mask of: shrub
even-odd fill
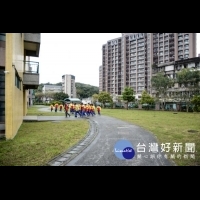
[[[49,105],[51,105],[52,103],[53,107],[56,103],[59,105],[62,103],[59,101],[52,100],[54,101],[51,101]]]

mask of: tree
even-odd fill
[[[35,95],[35,102],[41,103],[42,101],[42,97],[43,99],[44,95],[42,92],[36,92]]]
[[[76,89],[77,98],[78,96],[80,99],[85,98],[92,97],[93,94],[98,94],[99,92],[99,88],[95,86],[92,86],[90,85],[77,82],[75,83]]]
[[[55,101],[64,100],[65,98],[69,98],[69,95],[62,92],[57,92],[59,93],[55,93],[53,96],[53,98]]]
[[[134,90],[130,87],[125,87],[124,92],[123,90],[122,96],[123,100],[127,102],[127,111],[128,109],[128,103],[130,102],[134,102],[135,101]]]
[[[187,69],[182,69],[181,71],[177,73],[176,82],[181,85],[184,85],[184,87],[190,89],[190,91],[194,94],[198,94],[199,92],[200,73],[200,71],[186,68]]]
[[[197,112],[200,112],[200,95],[196,95],[192,98],[191,103],[195,105],[194,106],[193,110]]]
[[[143,104],[153,104],[154,102],[154,98],[150,96],[147,92],[147,91],[144,90],[142,93],[140,103]],[[147,107],[149,110],[149,105]]]
[[[165,100],[166,96],[167,98],[167,93],[168,87],[172,85],[173,83],[173,81],[169,78],[163,75],[163,73],[160,73],[156,74],[156,75],[152,77],[151,81],[152,87],[156,92],[156,96],[159,100],[160,97],[163,101],[162,107],[164,110]]]
[[[192,99],[193,95],[198,95],[200,91],[199,83],[200,81],[200,71],[187,68],[183,68],[180,72],[177,73],[176,82],[177,83],[178,83],[181,89],[182,90],[177,93],[179,93],[178,97],[179,96],[180,101],[184,101],[186,104],[187,113],[189,108],[189,107],[191,99]]]
[[[144,90],[142,93],[140,103],[143,104],[153,104],[154,102],[154,98],[149,95],[151,94],[146,93],[148,92]]]
[[[44,84],[40,84],[37,89],[34,89],[34,91],[35,93],[40,92],[42,92],[42,88],[44,87]]]
[[[104,108],[106,102],[107,103],[112,103],[113,101],[109,93],[103,91],[101,92],[100,93],[98,99],[98,101],[102,103]]]
[[[94,94],[92,95],[93,103],[94,104],[98,101],[99,95],[98,94]]]
[[[49,100],[54,98],[55,92],[45,92],[44,94],[43,92],[43,97],[45,97],[45,100],[49,99]]]
[[[62,82],[58,82],[60,83],[56,83],[55,85],[62,86]]]

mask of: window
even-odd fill
[[[15,76],[15,86],[19,89],[21,90],[21,79],[16,71]]]
[[[5,33],[0,33],[0,41],[5,41],[6,40],[6,36]]]
[[[183,47],[188,48],[189,48],[189,45],[186,45]]]

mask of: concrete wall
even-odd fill
[[[4,41],[0,41],[0,66],[5,66],[5,48],[4,45],[5,47],[5,42]]]
[[[24,40],[27,41],[33,42],[40,43],[41,34],[39,33],[24,33]]]
[[[24,81],[23,79],[24,84],[29,85],[37,85],[39,82],[39,74],[31,73],[26,73],[23,75]]]
[[[19,33],[6,33],[6,37],[5,66],[5,70],[10,72],[5,75],[5,114],[6,112],[5,119],[5,133],[6,139],[10,139],[14,138],[17,132],[23,121],[23,116],[26,114],[27,110],[27,98],[26,91],[23,91],[23,86],[21,83],[21,90],[15,86],[15,68],[16,68],[20,77],[23,78],[23,67],[24,51],[23,34]]]

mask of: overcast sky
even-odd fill
[[[39,61],[40,83],[45,83],[49,82],[54,84],[62,81],[62,75],[66,74],[70,74],[75,76],[75,81],[78,82],[95,86],[99,86],[99,67],[102,63],[102,45],[107,43],[107,41],[116,38],[121,37],[122,33],[41,33],[41,38],[40,51],[39,58],[32,58],[30,60]],[[200,52],[200,33],[197,33],[197,57]]]

